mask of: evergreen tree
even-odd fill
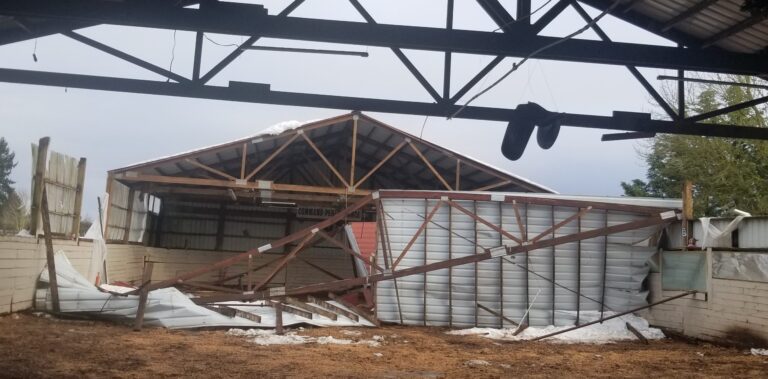
[[[694,185],[694,212],[696,216],[721,216],[735,208],[756,214],[768,214],[768,141],[677,135],[657,135],[643,157],[648,166],[647,182],[639,179],[621,183],[626,196],[647,196],[680,198],[683,180],[691,180]],[[688,111],[699,114],[764,96],[760,91],[748,87],[706,85],[698,88],[687,107]],[[768,111],[765,106],[756,106],[713,118],[706,122],[718,124],[731,124],[758,127],[768,127]],[[754,79],[750,77],[729,77],[729,79],[752,84]]]
[[[10,179],[11,170],[16,166],[15,157],[15,153],[11,152],[6,141],[3,137],[0,137],[0,208],[7,202],[13,191],[13,186],[14,182]]]

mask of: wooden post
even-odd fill
[[[53,310],[56,314],[60,312],[60,306],[58,292],[58,288],[54,253],[52,241],[52,235],[50,227],[49,211],[48,206],[47,195],[45,190],[43,187],[41,199],[42,212],[41,216],[43,225],[46,250],[46,255],[49,278],[49,285],[53,306]]]
[[[139,302],[133,329],[135,331],[140,331],[142,328],[143,320],[147,302],[149,289],[153,268],[153,262],[147,261],[145,256],[144,268],[143,269],[142,280],[139,297]]]
[[[129,240],[131,228],[133,208],[134,203],[135,191],[132,187],[129,190],[127,208],[125,222],[125,233],[123,237],[123,242],[128,242]]]
[[[104,205],[104,223],[102,232],[103,238],[105,242],[109,240],[109,235],[108,233],[109,229],[109,225],[111,206],[113,201],[112,196],[112,190],[114,179],[110,173],[107,178],[106,190],[107,196],[106,202]]]
[[[30,214],[30,234],[37,235],[38,224],[41,214],[41,202],[45,185],[45,175],[47,160],[47,155],[50,141],[50,137],[44,137],[39,140],[33,184]]]
[[[276,334],[279,335],[283,335],[284,332],[283,327],[282,308],[282,304],[280,301],[276,301],[274,305],[275,315],[275,326]]]
[[[692,185],[692,181],[686,179],[683,184],[682,193],[683,202],[682,223],[682,231],[681,235],[682,239],[682,247],[684,251],[688,248],[689,240],[692,236],[690,224],[693,219],[693,208]]]
[[[351,151],[350,172],[350,177],[349,184],[351,187],[355,187],[355,178],[356,156],[357,141],[358,125],[359,115],[353,115],[352,120],[353,118],[352,143]]]
[[[80,234],[80,223],[84,185],[85,174],[86,168],[86,158],[80,158],[78,165],[78,172],[76,190],[74,210],[72,229],[72,234],[74,238],[79,238]]]

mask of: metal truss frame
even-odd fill
[[[662,133],[762,139],[768,139],[768,130],[734,125],[712,125],[701,122],[722,114],[768,102],[766,97],[703,114],[686,117],[682,100],[674,110],[638,71],[637,67],[676,69],[681,76],[686,70],[755,75],[767,75],[768,61],[761,55],[728,52],[668,29],[661,34],[690,48],[682,48],[614,42],[597,26],[592,26],[602,41],[570,39],[543,51],[539,49],[560,39],[538,35],[568,7],[574,8],[586,21],[591,20],[577,0],[559,0],[533,23],[530,0],[519,0],[515,18],[496,0],[476,0],[498,27],[501,33],[453,29],[453,0],[447,0],[446,28],[379,24],[358,0],[349,1],[366,22],[354,22],[287,17],[305,0],[295,0],[277,15],[268,15],[264,6],[214,1],[157,2],[135,1],[114,2],[95,0],[10,0],[0,3],[0,15],[10,16],[27,30],[29,38],[58,33],[148,70],[168,80],[160,81],[11,69],[0,69],[0,81],[17,83],[232,101],[449,117],[459,109],[458,102],[507,57],[525,57],[535,53],[537,59],[618,65],[624,65],[659,104],[671,120],[651,120],[650,115],[614,112],[613,116],[603,116],[550,112],[564,126],[618,130],[629,132],[603,136],[605,140],[647,137]],[[293,92],[272,91],[268,84],[230,81],[228,87],[206,84],[262,37],[386,47],[390,48],[434,101],[426,102],[353,97]],[[100,24],[192,31],[196,33],[192,75],[188,78],[155,65],[78,33],[73,30]],[[204,74],[201,70],[204,32],[248,36],[243,43]],[[452,93],[450,86],[452,53],[463,53],[494,56],[492,60],[462,87]],[[411,49],[444,52],[444,81],[442,90],[435,88],[406,56],[401,49]],[[502,108],[467,106],[456,116],[468,119],[510,121],[520,113],[516,108]],[[610,1],[579,1],[588,5],[606,8]],[[616,16],[637,24],[641,21],[614,10]],[[20,40],[24,37],[0,38],[0,44]],[[31,22],[40,19],[49,21],[58,27]],[[198,2],[198,8],[187,7]]]

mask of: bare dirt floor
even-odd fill
[[[384,336],[381,346],[316,344],[259,346],[242,337],[227,335],[225,331],[173,331],[154,327],[136,333],[128,326],[99,321],[62,320],[25,314],[17,314],[0,317],[0,377],[106,378],[205,377],[369,377],[392,378],[493,377],[674,377],[678,378],[701,377],[768,377],[768,356],[752,356],[744,349],[717,346],[707,343],[667,339],[644,345],[636,341],[603,345],[557,344],[542,342],[501,343],[477,336],[454,336],[445,334],[445,328],[391,327],[356,329],[363,334],[353,338],[370,340],[374,335]],[[314,337],[327,336],[349,339],[349,328],[307,328],[297,333]]]

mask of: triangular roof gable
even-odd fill
[[[364,114],[354,112],[326,119],[304,123],[296,122],[286,122],[275,125],[255,135],[233,141],[139,163],[109,171],[113,174],[134,171],[165,175],[176,175],[208,167],[221,170],[222,174],[239,177],[236,169],[242,156],[244,146],[249,156],[255,151],[264,153],[257,159],[248,159],[252,163],[243,173],[249,173],[277,150],[281,150],[274,158],[274,162],[284,162],[292,150],[281,146],[287,142],[300,141],[299,135],[304,134],[320,150],[338,150],[339,146],[350,146],[356,143],[356,165],[357,179],[361,179],[366,171],[386,159],[391,158],[390,167],[385,163],[379,166],[383,176],[401,177],[403,181],[393,177],[388,183],[378,184],[386,188],[417,189],[420,183],[431,178],[434,182],[453,187],[457,161],[461,162],[459,181],[463,181],[462,190],[509,190],[533,192],[556,192],[551,189],[446,148],[414,136]],[[345,129],[351,125],[355,115],[359,115],[359,128],[357,141],[352,141],[351,131],[347,139]],[[322,162],[318,159],[304,172],[308,175],[324,166]],[[399,148],[395,156],[387,157],[389,153]],[[226,164],[234,165],[226,173]],[[349,172],[349,163],[346,168],[337,170]],[[315,154],[305,147],[309,155]],[[425,189],[447,189],[442,187]],[[438,175],[442,178],[438,183]]]

